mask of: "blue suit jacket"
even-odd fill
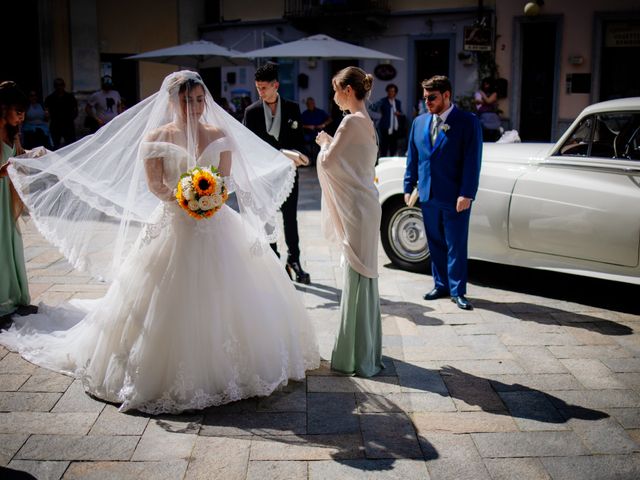
[[[432,148],[429,134],[433,116],[428,113],[418,116],[413,122],[409,139],[406,171],[404,181],[404,193],[411,193],[417,183],[420,202],[455,210],[457,198],[462,196],[474,199],[478,189],[482,151],[482,134],[480,122],[475,115],[454,107],[444,124],[449,126],[441,129]]]

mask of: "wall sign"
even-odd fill
[[[383,81],[387,81],[391,80],[397,76],[397,72],[394,66],[390,64],[380,64],[375,67],[374,72],[375,77]]]
[[[483,27],[469,26],[464,26],[464,35],[463,50],[467,51],[488,52],[492,51],[492,29]]]

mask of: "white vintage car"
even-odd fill
[[[562,272],[636,284],[640,284],[640,97],[597,103],[586,108],[556,144],[526,143],[484,143],[479,191],[473,206],[470,223],[469,257],[477,259],[505,264]],[[382,210],[381,240],[386,254],[395,265],[413,271],[426,271],[429,255],[420,208],[405,206],[403,199],[403,181],[406,159],[402,157],[381,158],[376,172]]]

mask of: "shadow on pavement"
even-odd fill
[[[498,264],[474,260],[469,260],[469,282],[486,287],[501,289],[583,304],[594,307],[626,313],[640,314],[640,286],[636,285],[568,274]]]
[[[429,440],[429,432],[419,433],[409,414],[413,412],[432,411],[427,407],[415,408],[416,395],[435,394],[450,398],[459,405],[452,413],[473,405],[488,413],[512,417],[516,420],[533,421],[533,429],[541,429],[534,424],[564,424],[570,419],[598,420],[609,417],[608,413],[567,403],[559,397],[518,383],[510,384],[471,374],[449,365],[433,370],[387,357],[394,365],[381,375],[367,379],[335,375],[326,361],[303,382],[293,382],[269,397],[248,399],[198,412],[202,419],[198,435],[243,438],[252,441],[252,458],[268,460],[322,459],[328,457],[355,469],[369,471],[394,469],[395,459],[417,459],[432,460],[440,456]],[[158,419],[159,426],[167,425],[167,431],[192,433],[197,426],[187,417],[185,427],[177,430],[172,420],[181,416],[171,416],[166,420]]]
[[[402,301],[396,301],[381,297],[380,300],[382,315],[390,315],[404,318],[411,321],[417,325],[430,326],[442,325],[444,321],[424,315],[435,310],[427,305],[417,303]],[[294,284],[297,290],[303,292],[309,293],[328,300],[330,301],[314,308],[337,309],[340,305],[341,290],[327,285],[313,282],[309,285]]]
[[[634,334],[631,327],[598,317],[576,312],[568,311],[546,306],[541,306],[524,302],[506,302],[498,303],[477,299],[474,303],[476,310],[487,310],[506,315],[519,320],[551,325],[569,326],[581,328],[605,335],[621,336]],[[527,315],[530,313],[540,313],[540,316]],[[528,314],[523,316],[517,312]]]

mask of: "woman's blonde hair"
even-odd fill
[[[373,76],[367,73],[359,67],[351,66],[341,70],[333,77],[332,81],[334,85],[338,85],[343,89],[349,86],[354,90],[356,98],[359,100],[367,99],[372,89],[373,81]]]

